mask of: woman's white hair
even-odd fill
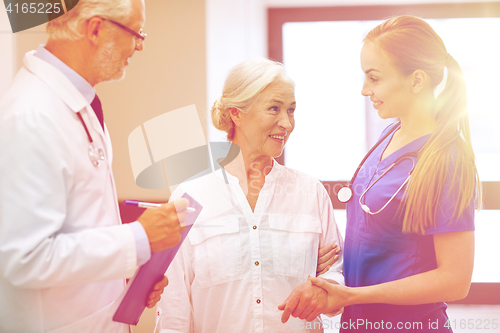
[[[294,81],[288,76],[283,65],[278,62],[263,58],[257,58],[245,61],[235,66],[230,70],[225,82],[222,96],[216,100],[211,110],[212,122],[217,129],[227,132],[227,136],[228,140],[232,141],[234,134],[234,124],[229,114],[229,108],[236,108],[243,112],[248,112],[248,109],[257,97],[270,83],[282,81],[294,85]]]
[[[47,31],[52,39],[56,39],[77,40],[83,37],[82,28],[83,24],[89,19],[95,16],[99,16],[103,18],[111,19],[120,22],[124,22],[130,19],[132,15],[132,0],[80,0],[75,7],[65,14],[49,22],[47,26]]]

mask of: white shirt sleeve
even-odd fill
[[[344,244],[342,236],[335,221],[333,208],[330,197],[321,183],[318,184],[318,195],[320,211],[320,216],[323,232],[320,241],[320,247],[330,244],[335,244],[342,250],[339,254],[338,260],[333,264],[329,270],[320,276],[320,277],[333,280],[344,286],[345,284],[343,273],[343,250]]]
[[[167,271],[165,274],[169,281],[169,285],[165,288],[163,296],[157,305],[157,319],[161,333],[173,333],[177,332],[188,333],[192,333],[194,324],[193,319],[193,311],[191,301],[191,285],[194,279],[194,273],[191,264],[190,256],[192,251],[188,238],[183,243]],[[169,199],[170,202],[181,197],[184,192],[179,186]],[[165,313],[169,315],[164,316]]]
[[[189,241],[185,241],[165,274],[169,280],[169,285],[165,288],[163,296],[157,305],[157,316],[159,316],[159,327],[161,331],[191,333],[194,325],[193,321],[191,299],[191,286],[194,277],[190,262],[187,256],[186,246]],[[164,313],[169,315],[163,316]]]

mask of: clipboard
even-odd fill
[[[199,203],[186,193],[181,197],[189,199],[190,207],[196,208],[196,212],[187,212],[187,216],[185,222],[186,226],[184,231],[181,232],[181,241],[173,247],[159,252],[153,252],[149,261],[140,267],[127,285],[121,296],[117,301],[119,304],[113,316],[113,321],[133,325],[137,325],[142,314],[147,305],[147,299],[155,284],[163,277],[198,216],[203,208]]]

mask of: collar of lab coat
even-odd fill
[[[31,51],[26,53],[24,59],[24,65],[27,69],[38,77],[54,90],[55,94],[57,94],[72,111],[76,113],[86,109],[88,118],[93,129],[96,132],[104,139],[106,137],[97,117],[86,99],[63,73],[45,61],[33,55],[37,51]]]
[[[38,77],[54,90],[54,91],[75,113],[80,111],[86,107],[88,103],[83,96],[65,75],[46,62],[34,56],[35,51],[29,51],[24,58],[24,66]]]
[[[78,90],[83,96],[90,105],[97,94],[94,88],[90,83],[73,69],[45,48],[45,45],[41,44],[39,46],[34,54],[34,56],[43,60],[54,67],[59,71],[65,75]]]

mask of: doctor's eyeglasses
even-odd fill
[[[100,17],[103,20],[108,21],[112,23],[120,28],[133,35],[135,40],[136,46],[138,49],[142,46],[144,41],[147,36],[147,34],[141,29],[137,32],[120,23],[113,20]]]
[[[411,177],[411,174],[415,166],[415,161],[411,157],[415,155],[414,153],[409,153],[411,154],[406,154],[400,157],[387,168],[377,179],[366,188],[359,198],[359,203],[362,209],[367,213],[373,215],[380,213],[384,209],[388,206],[388,205],[396,196],[403,188],[409,181]],[[389,200],[385,204],[382,208],[375,212],[371,212],[370,208],[365,204],[362,203],[362,200],[365,195],[372,187],[376,183],[387,173],[396,165],[403,161],[403,160],[408,159],[412,161],[412,166],[409,171],[407,179],[403,183]]]

